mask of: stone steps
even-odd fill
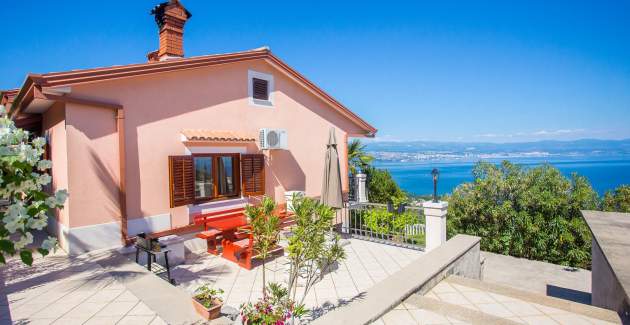
[[[402,322],[424,324],[434,323],[455,324],[559,324],[620,324],[621,322],[617,314],[613,311],[556,298],[492,283],[454,276],[449,276],[424,295],[415,294],[406,299],[401,306],[382,317],[377,323],[393,324]],[[404,311],[408,311],[408,316]]]
[[[457,320],[468,323],[475,324],[486,324],[509,325],[516,325],[521,323],[514,320],[499,317],[476,310],[445,302],[439,300],[418,295],[413,295],[403,302],[409,309],[409,306],[416,306],[421,309],[433,312],[441,315],[453,322]]]

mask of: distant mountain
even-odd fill
[[[534,142],[513,143],[453,142],[434,142],[420,141],[398,142],[367,142],[367,151],[375,155],[378,160],[416,160],[439,159],[486,158],[521,157],[573,156],[630,156],[630,139],[616,140],[582,139],[573,141],[556,141],[550,140]]]

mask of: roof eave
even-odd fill
[[[33,95],[34,86],[43,87],[52,87],[76,85],[130,77],[139,75],[169,72],[175,70],[192,69],[207,66],[231,63],[248,60],[265,59],[269,60],[290,74],[307,88],[327,102],[342,115],[347,118],[364,131],[366,137],[373,137],[378,130],[291,67],[273,54],[267,47],[248,51],[172,60],[150,63],[134,64],[122,66],[43,74],[29,74],[15,98],[10,110],[10,116],[15,116],[28,102],[28,98]]]

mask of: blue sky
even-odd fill
[[[606,139],[630,138],[630,1],[457,1],[407,2],[275,1],[271,2],[182,0],[193,16],[186,26],[185,51],[188,56],[244,50],[266,45],[277,55],[379,129],[378,140],[423,140],[508,142],[553,139],[601,138]],[[0,52],[0,89],[19,87],[27,72],[46,72],[144,62],[146,53],[157,48],[157,28],[148,12],[158,1],[26,1],[8,1],[3,4],[2,45]]]

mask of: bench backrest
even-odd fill
[[[207,223],[211,218],[214,221],[218,220],[231,218],[235,217],[244,216],[245,212],[245,208],[242,207],[238,208],[225,210],[215,211],[207,213],[199,214],[193,216],[193,223],[196,225],[204,225],[204,230],[208,230]]]

